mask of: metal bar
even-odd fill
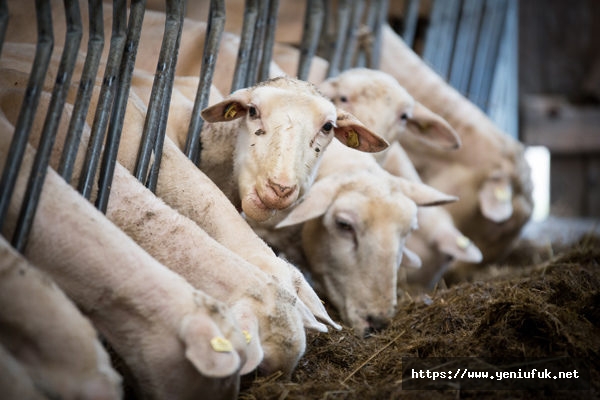
[[[1,54],[5,36],[8,24],[8,9],[7,5],[6,0],[0,0],[0,54]]]
[[[39,201],[57,131],[65,102],[80,45],[82,34],[82,27],[78,0],[64,0],[67,25],[65,43],[50,102],[44,123],[41,137],[29,178],[25,195],[25,200],[22,205],[12,243],[17,250],[22,252],[25,247]]]
[[[346,46],[345,52],[342,60],[341,71],[351,68],[357,49],[357,41],[360,29],[365,4],[365,0],[355,0],[353,4],[351,20],[347,35],[348,40]]]
[[[257,0],[246,0],[244,15],[244,20],[238,52],[235,70],[230,91],[233,92],[245,86],[247,74],[251,48],[253,42],[253,38],[257,15]]]
[[[162,146],[164,139],[175,70],[185,11],[184,0],[167,0],[167,14],[163,39],[151,94],[143,131],[141,144],[134,174],[138,180],[145,183],[150,190],[155,191],[162,154]],[[154,160],[148,176],[148,170],[152,153],[154,151]]]
[[[257,81],[259,64],[263,57],[263,50],[267,16],[269,8],[269,0],[258,0],[258,10],[256,22],[250,54],[245,82],[244,86],[247,87],[253,86]]]
[[[112,33],[108,58],[105,70],[101,89],[98,100],[82,170],[79,180],[78,189],[85,198],[89,199],[93,188],[97,170],[100,159],[105,138],[106,130],[110,116],[110,112],[118,85],[119,81],[119,67],[125,43],[126,21],[126,0],[113,0],[113,18]]]
[[[340,66],[343,52],[345,49],[346,41],[346,37],[350,20],[351,11],[350,4],[350,0],[340,0],[338,3],[336,26],[336,33],[335,44],[331,58],[329,61],[329,65],[327,73],[327,78],[337,76],[340,72]]]
[[[103,157],[101,163],[98,181],[98,193],[95,205],[101,212],[106,212],[113,177],[123,124],[136,57],[138,44],[140,39],[141,31],[144,15],[146,0],[131,0],[126,40],[121,59],[118,77],[118,86],[112,108]]]
[[[33,120],[39,101],[51,55],[53,46],[52,20],[50,6],[46,0],[36,0],[36,11],[38,38],[34,60],[27,87],[16,124],[14,134],[10,146],[0,182],[0,187],[4,189],[0,190],[0,231],[3,226],[10,201],[27,144]]]
[[[263,81],[268,79],[271,60],[272,60],[274,41],[275,43],[275,35],[277,20],[277,15],[279,7],[279,0],[270,0],[268,14],[266,24],[266,32],[263,44],[263,56],[260,63],[260,66],[257,81]]]
[[[490,90],[492,83],[492,78],[495,71],[500,44],[502,30],[504,26],[507,6],[506,0],[487,0],[485,8],[481,32],[477,48],[477,54],[469,87],[469,96],[473,102],[479,106],[482,110],[487,111]]]
[[[476,55],[475,51],[477,44],[483,11],[484,2],[480,0],[464,0],[462,8],[462,13],[456,39],[455,48],[450,71],[449,83],[460,92],[468,96],[467,93],[468,88],[473,66],[473,61]]]
[[[423,52],[423,57],[432,67],[437,73],[445,79],[448,77],[449,68],[454,46],[457,23],[459,19],[460,11],[460,0],[437,0],[433,2],[430,26],[427,35]]]
[[[388,0],[378,0],[379,5],[376,9],[377,13],[372,30],[374,37],[372,45],[371,54],[370,61],[369,59],[368,67],[372,69],[378,69],[380,64],[382,44],[382,28],[386,21],[388,12],[389,4]]]
[[[207,34],[203,54],[199,85],[198,86],[186,141],[185,154],[194,164],[199,165],[200,161],[202,146],[200,138],[202,127],[204,122],[200,114],[201,110],[208,106],[210,91],[220,43],[225,23],[225,7],[224,0],[211,0],[207,29]]]
[[[414,43],[414,39],[416,34],[417,26],[419,15],[419,4],[420,0],[409,0],[405,3],[404,14],[404,27],[402,37],[404,41],[408,47],[412,48]]]
[[[89,38],[86,57],[70,122],[67,135],[61,156],[58,172],[68,183],[71,180],[73,169],[77,154],[86,117],[88,111],[100,60],[104,46],[104,33],[102,0],[88,0],[89,18]]]
[[[322,29],[324,17],[324,5],[322,0],[308,0],[304,21],[304,29],[300,49],[300,56],[297,74],[298,78],[302,80],[307,80],[312,59],[315,55]]]
[[[370,0],[367,9],[366,18],[364,22],[361,26],[361,34],[359,35],[360,39],[358,43],[356,56],[353,65],[356,67],[365,67],[372,62],[371,61],[372,56],[371,51],[373,47],[373,35],[377,17],[379,13],[380,4],[380,0]]]

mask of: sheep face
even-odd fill
[[[303,194],[313,181],[316,167],[323,152],[334,136],[348,146],[364,151],[380,151],[388,145],[385,141],[365,128],[358,120],[346,112],[338,109],[309,83],[288,78],[276,78],[253,87],[236,91],[221,102],[202,111],[203,118],[210,122],[226,121],[243,117],[238,126],[233,175],[238,188],[241,207],[248,218],[258,221],[264,221],[280,210],[290,207]]]
[[[343,320],[353,328],[358,335],[366,335],[374,330],[384,328],[394,314],[397,300],[396,284],[398,267],[401,261],[405,242],[408,235],[416,226],[416,204],[400,193],[389,192],[378,185],[364,184],[360,190],[346,188],[337,193],[322,217],[305,222],[303,230],[303,243],[313,277],[325,295],[339,311]]]
[[[457,149],[461,144],[459,136],[445,120],[418,102],[390,75],[380,71],[361,68],[347,70],[336,77],[323,82],[319,87],[321,91],[333,101],[335,105],[351,113],[367,126],[390,142],[395,141],[405,132],[419,138],[430,145],[446,149]]]

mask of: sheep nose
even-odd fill
[[[287,197],[293,193],[294,193],[295,189],[296,189],[297,185],[287,185],[275,182],[269,178],[268,183],[271,189],[274,191],[277,196],[283,198]]]
[[[367,324],[368,323],[369,327],[367,328],[369,332],[370,333],[375,331],[379,331],[384,329],[388,326],[390,322],[389,318],[387,318],[382,316],[368,315],[366,319]]]

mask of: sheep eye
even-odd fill
[[[250,106],[248,109],[248,113],[251,118],[256,118],[258,114],[258,113],[255,107],[254,106]]]
[[[400,120],[404,120],[404,121],[408,119],[408,117],[407,113],[403,113],[400,118],[402,119]]]
[[[353,232],[354,230],[352,224],[344,220],[338,219],[335,220],[336,227],[340,230],[348,232]]]
[[[344,103],[348,101],[348,100],[347,96],[341,95],[343,96],[340,96],[339,100],[342,102],[344,102]]]
[[[333,126],[334,125],[330,122],[328,122],[323,125],[322,130],[325,132],[330,132],[332,130]]]

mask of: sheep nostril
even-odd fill
[[[379,316],[369,315],[368,315],[366,319],[367,322],[371,331],[377,331],[385,329],[389,324],[390,320],[387,318]]]

